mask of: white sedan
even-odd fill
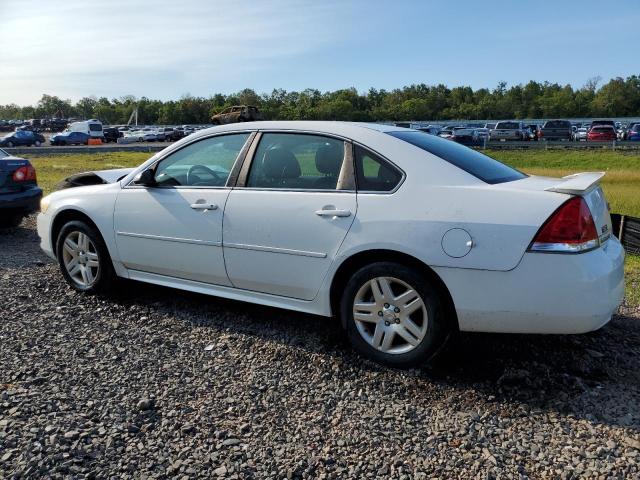
[[[202,130],[161,151],[136,169],[93,172],[75,183],[86,185],[58,191],[43,199],[37,225],[43,251],[58,261],[65,280],[76,290],[92,293],[105,290],[119,277],[325,316],[338,315],[353,345],[369,358],[393,366],[412,366],[432,358],[455,331],[538,333],[581,333],[597,329],[608,322],[623,298],[623,248],[612,234],[608,206],[599,184],[602,173],[582,173],[560,179],[528,176],[465,146],[414,130],[378,125],[331,122],[263,122],[226,125]]]

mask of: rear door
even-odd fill
[[[225,262],[230,281],[238,288],[306,300],[311,300],[315,297],[328,270],[355,218],[357,207],[351,150],[350,144],[341,139],[315,134],[269,132],[262,134],[250,164],[244,165],[237,185],[229,196],[225,210],[223,234]]]

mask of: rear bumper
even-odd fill
[[[596,330],[608,322],[621,303],[624,295],[624,251],[617,239],[613,238],[607,242],[606,246],[583,254],[569,255],[542,253],[526,253],[518,266],[511,271],[499,272],[463,269],[435,268],[450,290],[457,312],[460,331],[515,333],[558,334],[576,334]]]
[[[0,212],[27,215],[39,210],[40,199],[42,198],[42,190],[38,187],[34,187],[20,192],[10,193],[4,193],[0,194]]]

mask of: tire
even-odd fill
[[[14,228],[19,226],[23,220],[23,216],[19,214],[11,215],[1,218],[0,219],[0,228]]]
[[[35,144],[36,147],[39,147],[43,144],[39,141],[36,141]]]
[[[347,335],[354,348],[369,359],[382,364],[394,367],[405,368],[417,366],[429,361],[443,348],[453,330],[451,321],[446,318],[444,305],[439,288],[422,274],[404,265],[391,262],[377,262],[361,268],[351,278],[345,287],[340,306],[341,315],[346,325]],[[385,295],[381,292],[388,290],[384,286],[385,280],[390,289],[390,294]],[[378,286],[377,300],[373,289],[374,284]],[[356,303],[361,305],[356,317]],[[405,300],[400,300],[401,296],[406,296]]]
[[[71,221],[63,226],[56,241],[56,252],[61,271],[68,284],[75,290],[90,294],[107,292],[112,289],[116,277],[108,250],[99,232],[93,227],[81,221]],[[75,257],[76,262],[72,263]]]

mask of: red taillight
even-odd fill
[[[14,171],[13,176],[13,181],[18,183],[31,181],[36,182],[36,172],[34,167],[30,165],[26,165],[21,167]]]
[[[539,231],[530,246],[531,251],[547,252],[578,253],[596,248],[599,244],[597,232],[594,221],[588,206],[582,197],[574,197],[566,202],[552,214]]]

